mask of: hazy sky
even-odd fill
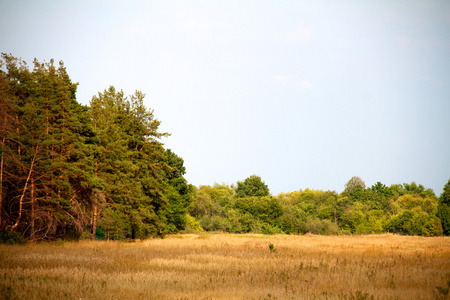
[[[221,183],[232,184],[253,174],[261,176],[274,194],[308,188],[341,191],[352,176],[359,176],[370,186],[379,181],[387,185],[416,181],[439,194],[450,177],[450,1],[387,1],[165,1],[40,1],[0,0],[0,51],[22,58],[31,65],[35,57],[40,61],[63,60],[73,81],[79,82],[77,100],[88,105],[92,96],[112,85],[128,94],[140,90],[146,94],[145,103],[162,122],[161,130],[173,134],[162,141],[185,161],[187,181],[195,185]]]

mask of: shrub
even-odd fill
[[[185,231],[188,232],[202,232],[203,230],[203,229],[200,224],[195,218],[188,214],[186,216],[186,226]]]
[[[19,233],[12,231],[6,230],[4,230],[0,232],[0,243],[5,244],[15,245],[16,244],[26,244],[27,242],[28,241],[19,234]]]

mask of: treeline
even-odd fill
[[[88,107],[76,101],[77,84],[72,82],[62,62],[55,66],[53,59],[47,63],[34,62],[32,70],[21,60],[6,54],[2,54],[0,65],[0,236],[10,237],[13,232],[32,241],[77,238],[106,239],[120,240],[153,237],[183,231],[220,231],[237,233],[336,234],[364,234],[390,232],[413,235],[435,236],[450,233],[450,180],[439,199],[432,191],[414,183],[388,186],[378,183],[368,189],[360,178],[354,177],[347,183],[344,192],[305,190],[271,196],[266,184],[257,176],[253,175],[234,186],[221,185],[193,187],[183,176],[186,172],[183,159],[162,144],[161,139],[169,135],[158,131],[160,123],[143,103],[144,94],[138,91],[126,98],[123,92],[110,87],[92,98]]]
[[[183,160],[170,150],[163,147],[160,138],[169,135],[158,131],[160,123],[143,104],[144,94],[138,91],[129,97],[112,87],[92,98],[89,106],[80,105],[76,99],[77,84],[72,82],[62,62],[55,66],[53,59],[48,63],[35,62],[32,70],[22,61],[10,55],[2,54],[0,69],[0,149],[1,153],[0,170],[0,230],[17,232],[30,240],[65,238],[99,238],[120,239],[159,236],[185,228],[187,210],[193,199],[192,188],[183,177],[184,171]]]
[[[308,189],[271,196],[267,187],[260,177],[254,175],[238,183],[236,187],[227,185],[201,186],[197,189],[193,208],[190,213],[197,219],[204,230],[237,233],[258,233],[273,234],[277,233],[296,234],[312,233],[325,235],[344,234],[365,234],[394,233],[408,235],[433,236],[450,235],[450,179],[445,186],[441,197],[437,198],[433,191],[415,183],[395,184],[389,187],[379,182],[370,187],[366,187],[364,181],[358,177],[353,177],[346,183],[344,192],[313,190]]]

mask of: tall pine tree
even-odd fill
[[[56,68],[52,59],[49,63],[40,63],[35,60],[32,72],[23,62],[3,53],[2,68],[6,69],[7,92],[14,112],[17,126],[14,131],[9,132],[8,138],[11,142],[9,148],[11,157],[16,157],[20,163],[5,165],[5,175],[8,174],[7,194],[3,193],[5,213],[8,217],[8,226],[33,240],[50,239],[69,234],[76,236],[82,232],[86,224],[84,216],[86,202],[90,202],[90,192],[96,184],[92,179],[93,165],[86,161],[92,150],[88,145],[94,134],[89,121],[86,109],[77,102],[75,96],[77,84],[72,83],[62,62]]]
[[[154,118],[152,111],[147,110],[143,104],[144,94],[138,91],[128,99],[122,91],[118,91],[112,86],[92,98],[90,111],[94,129],[98,137],[98,151],[95,157],[95,173],[98,179],[104,183],[104,188],[97,191],[96,208],[97,215],[93,215],[93,223],[101,226],[103,234],[113,238],[141,238],[163,234],[165,225],[164,210],[168,204],[164,195],[166,187],[162,177],[168,165],[163,161],[164,149],[159,139],[167,134],[157,132],[160,122]]]

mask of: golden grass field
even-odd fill
[[[30,244],[25,246],[0,245],[0,294],[3,299],[449,299],[448,289],[450,282],[450,237],[411,237],[392,235],[379,235],[357,236],[273,235],[192,234],[168,236],[164,239],[155,239],[136,242],[90,241]]]

